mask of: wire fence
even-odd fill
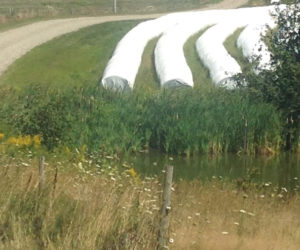
[[[222,0],[184,0],[186,1],[178,0],[98,0],[77,2],[75,1],[51,1],[51,0],[46,3],[39,1],[30,4],[17,2],[12,1],[8,2],[2,1],[0,8],[0,24],[1,24],[16,20],[29,19],[39,17],[44,18],[82,16],[95,16],[119,14],[121,15],[130,14],[147,14],[163,12],[172,12],[180,10],[186,10],[200,7],[213,2],[220,1]],[[113,6],[115,2],[117,6]]]
[[[129,14],[146,13],[189,9],[198,7],[221,0],[184,0],[186,1],[178,0],[108,0],[95,0],[91,1],[84,1],[80,2],[72,1],[53,1],[55,2],[48,1],[47,3],[37,2],[33,4],[25,4],[15,3],[14,1],[6,3],[2,3],[0,7],[0,15],[9,17],[10,16],[14,16],[19,14],[28,15],[42,16],[65,15],[89,15],[110,14],[114,14],[114,2],[116,2],[117,13],[122,14]]]

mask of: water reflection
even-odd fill
[[[277,156],[268,157],[266,156],[251,156],[227,154],[221,156],[199,155],[190,157],[176,156],[168,156],[152,150],[151,152],[124,156],[120,159],[122,163],[127,162],[131,164],[140,175],[147,176],[159,175],[166,164],[172,164],[174,167],[174,177],[175,181],[180,178],[189,180],[198,179],[204,181],[210,180],[215,177],[224,179],[230,181],[240,178],[254,182],[261,183],[265,183],[269,182],[280,186],[289,188],[291,190],[295,189],[299,183],[300,161],[300,156],[295,154],[290,154],[284,153]]]

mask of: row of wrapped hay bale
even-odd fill
[[[237,10],[231,10],[226,12],[226,16],[224,16],[223,21],[215,25],[204,33],[196,42],[196,46],[199,57],[203,63],[209,70],[212,81],[216,84],[225,86],[228,88],[233,88],[235,84],[232,78],[235,75],[242,72],[240,66],[234,58],[228,53],[223,44],[227,38],[231,35],[239,28],[246,27],[242,33],[238,40],[238,45],[243,51],[243,55],[250,60],[251,59],[259,54],[263,58],[265,63],[270,62],[270,54],[266,49],[261,51],[261,47],[266,48],[266,45],[261,40],[261,35],[259,31],[262,29],[267,29],[265,25],[272,26],[276,25],[270,14],[271,9],[268,7],[259,7],[257,8],[248,8]],[[252,34],[248,31],[254,29],[259,32]]]
[[[157,19],[143,22],[139,24],[127,33],[121,40],[117,45],[115,50],[104,71],[102,81],[103,86],[107,88],[111,88],[117,90],[122,90],[130,88],[133,88],[136,76],[140,65],[143,52],[148,42],[152,39],[160,35],[163,31],[168,29],[181,19],[182,14],[176,13],[171,15],[167,15]]]
[[[156,73],[162,87],[194,86],[192,73],[186,61],[184,54],[183,47],[188,38],[207,27],[211,27],[196,41],[196,47],[199,57],[205,66],[209,70],[212,81],[217,85],[222,85],[229,88],[235,87],[231,79],[234,75],[241,72],[241,68],[234,58],[229,55],[223,44],[227,37],[231,35],[238,28],[245,27],[237,41],[237,46],[242,49],[244,56],[250,60],[255,57],[261,57],[261,63],[260,68],[268,68],[268,64],[271,55],[266,46],[261,39],[261,35],[264,35],[268,27],[274,28],[275,22],[272,14],[275,9],[274,5],[273,6],[260,7],[229,10],[213,10],[170,14],[157,19],[144,22],[138,25],[126,34],[118,44],[103,74],[102,81],[104,87],[119,90],[129,89],[133,88],[135,79],[140,65],[143,52],[145,47],[150,40],[156,37],[160,36],[154,52]]]
[[[186,61],[183,48],[188,38],[205,28],[218,22],[225,13],[226,11],[222,10],[218,11],[214,11],[210,11],[196,12],[192,12],[188,13],[187,17],[178,24],[165,31],[160,38],[156,46],[154,54],[155,56],[155,64],[156,72],[162,86],[163,87],[191,86],[194,86],[192,73]]]
[[[251,62],[257,58],[260,59],[256,69],[254,69],[257,74],[261,69],[271,70],[270,62],[271,58],[271,54],[266,45],[262,40],[261,37],[266,35],[267,30],[267,26],[257,23],[255,24],[249,24],[243,31],[239,37],[237,41],[237,46],[242,49],[243,55],[246,58]],[[274,28],[275,24],[272,20],[268,20],[268,26]]]

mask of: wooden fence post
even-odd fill
[[[45,166],[44,168],[45,164],[44,165],[45,161],[45,157],[43,156],[40,157],[39,166],[39,190],[42,191],[44,187],[45,183],[45,176],[44,172],[45,168],[44,170]]]
[[[14,14],[14,9],[13,8],[9,8],[10,16],[13,16]]]
[[[163,196],[163,201],[161,210],[161,214],[159,230],[158,241],[158,250],[165,249],[167,248],[167,235],[169,224],[169,213],[171,209],[171,190],[172,186],[173,170],[173,166],[168,165],[167,168],[165,181],[164,185]]]
[[[245,124],[244,125],[244,153],[247,153],[248,149],[247,135],[248,133],[248,121],[247,117],[244,117]]]
[[[114,14],[117,14],[117,0],[113,0],[113,4]]]

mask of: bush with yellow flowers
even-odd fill
[[[29,136],[31,135],[20,135],[17,137],[13,137],[15,136],[10,137],[6,140],[6,144],[9,145],[13,145],[21,147],[28,147],[33,146],[37,147],[40,146],[41,142],[41,139],[39,135]],[[1,140],[1,136],[0,134],[0,138]]]

